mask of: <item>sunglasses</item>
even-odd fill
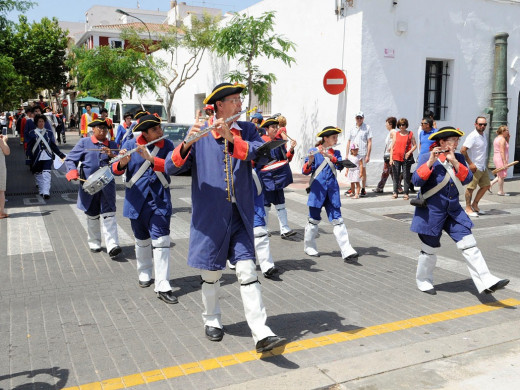
[[[478,126],[482,126],[486,127],[487,125],[487,123],[477,123]]]
[[[421,125],[425,125],[428,123],[426,122],[421,122]]]

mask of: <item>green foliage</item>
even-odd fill
[[[71,69],[71,75],[77,77],[78,83],[78,89],[82,91],[88,91],[91,95],[104,98],[120,98],[125,91],[126,87],[130,87],[132,93],[134,89],[140,93],[144,93],[148,90],[155,91],[155,86],[158,81],[157,77],[153,71],[146,65],[144,53],[133,49],[114,49],[107,46],[100,46],[94,49],[78,48],[74,48],[68,62]]]
[[[19,101],[24,84],[23,77],[18,74],[13,64],[13,59],[2,55],[0,55],[0,74],[2,75],[0,78],[0,91],[3,91],[0,95],[0,111],[9,110],[13,109]]]
[[[173,102],[176,92],[186,84],[199,70],[200,62],[206,50],[213,48],[215,35],[218,31],[218,22],[220,18],[205,14],[199,17],[192,15],[191,25],[171,26],[166,26],[163,32],[154,34],[153,41],[140,38],[138,33],[146,31],[142,29],[126,29],[122,36],[134,48],[140,47],[144,51],[151,52],[162,49],[165,56],[163,61],[151,55],[147,56],[145,60],[158,77],[161,85],[166,90],[167,98],[165,105],[170,118]],[[185,51],[188,55],[177,55],[180,50]],[[179,58],[187,58],[183,63],[178,63]]]
[[[29,9],[37,3],[25,0],[0,0],[0,33],[8,26],[12,24],[6,17],[7,13],[15,10],[21,12],[23,12]]]
[[[224,28],[216,35],[215,44],[217,54],[225,56],[229,59],[234,58],[243,66],[244,71],[232,71],[226,76],[232,81],[246,81],[246,88],[245,93],[249,93],[249,106],[251,105],[252,91],[258,98],[260,103],[266,103],[270,100],[269,85],[277,80],[273,73],[263,74],[254,62],[258,57],[281,60],[285,64],[289,66],[295,62],[294,58],[287,54],[290,50],[295,50],[295,44],[291,41],[278,34],[273,34],[275,13],[271,11],[263,14],[257,18],[243,14],[235,14],[229,25]]]

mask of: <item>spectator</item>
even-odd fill
[[[366,187],[366,167],[370,159],[372,144],[372,135],[370,127],[364,123],[364,113],[361,111],[356,114],[356,126],[350,130],[347,135],[346,156],[347,160],[350,153],[350,144],[354,143],[359,147],[358,156],[360,160],[363,160],[363,167],[360,171],[361,183],[361,189],[360,196],[366,196],[365,185]],[[350,194],[350,190],[346,192]]]
[[[495,165],[495,168],[501,168],[508,164],[509,158],[509,145],[508,141],[509,137],[509,128],[505,125],[501,125],[497,130],[497,135],[493,143],[494,148],[494,152],[493,161]],[[504,192],[504,182],[507,175],[507,168],[498,172],[496,177],[490,184],[490,189],[498,182],[499,189],[497,193],[500,196],[509,196],[510,194]]]
[[[360,192],[360,182],[359,184],[360,176],[360,171],[363,165],[363,161],[359,159],[358,154],[358,148],[356,144],[352,143],[350,147],[351,153],[348,159],[357,166],[354,168],[347,168],[347,179],[351,184],[351,192],[350,196],[358,200]]]
[[[387,117],[385,124],[386,128],[389,132],[385,140],[384,161],[383,172],[382,172],[380,181],[376,187],[376,188],[371,191],[378,193],[383,193],[384,187],[386,183],[388,176],[391,176],[392,181],[398,180],[398,194],[403,192],[401,184],[399,178],[395,179],[393,175],[393,171],[390,165],[390,152],[392,141],[391,133],[397,132],[396,126],[397,124],[397,119],[394,117]]]
[[[411,165],[415,162],[413,158],[413,152],[417,147],[415,138],[412,132],[408,130],[409,121],[405,118],[401,118],[398,122],[399,132],[395,132],[391,134],[392,138],[392,143],[390,151],[390,164],[393,170],[393,177],[398,178],[403,171],[404,191],[403,200],[409,200],[409,189]],[[398,180],[394,180],[393,192],[392,196],[395,200],[398,196]]]
[[[465,210],[468,215],[472,217],[478,217],[480,210],[478,203],[490,187],[490,182],[489,175],[486,164],[488,147],[487,140],[484,134],[487,124],[487,119],[482,116],[478,116],[475,121],[475,129],[465,139],[461,152],[463,154],[470,169],[473,174],[473,180],[468,185],[466,189],[465,196],[466,206]],[[478,185],[479,189],[472,201],[473,193]]]
[[[10,149],[7,143],[8,136],[0,134],[0,219],[3,219],[9,217],[9,215],[5,213],[5,202],[6,180],[6,173],[5,156],[10,155]]]
[[[5,112],[2,112],[0,115],[0,128],[2,136],[7,134],[7,116]]]

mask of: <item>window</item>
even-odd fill
[[[251,106],[250,109],[251,109],[256,106],[258,107],[256,111],[261,112],[264,118],[270,116],[271,114],[271,101],[270,99],[267,103],[261,104],[258,103],[258,97],[252,92]],[[273,96],[271,94],[271,85],[269,84],[268,88],[269,96]]]
[[[206,94],[204,93],[199,93],[194,95],[194,109],[195,107],[194,119],[196,116],[196,114],[198,110],[202,110],[201,111],[204,117],[205,114],[204,113],[203,107],[204,109],[205,105],[203,102],[205,100],[206,96]]]
[[[109,44],[111,48],[115,49],[120,48],[124,48],[124,45],[122,40],[118,39],[110,38],[109,40]]]
[[[449,60],[427,60],[426,63],[424,96],[424,107],[423,112],[430,111],[434,112],[434,119],[443,121],[447,119],[448,101],[448,79],[450,75],[449,72]]]

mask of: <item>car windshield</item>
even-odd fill
[[[168,138],[173,141],[179,140],[183,140],[185,137],[191,126],[190,125],[176,124],[163,124],[163,129],[164,135],[168,135]]]
[[[153,114],[157,113],[160,117],[162,121],[167,121],[167,117],[166,112],[163,106],[158,104],[143,104],[145,110]],[[138,112],[143,110],[141,104],[123,104],[123,113],[129,112],[135,115]]]

